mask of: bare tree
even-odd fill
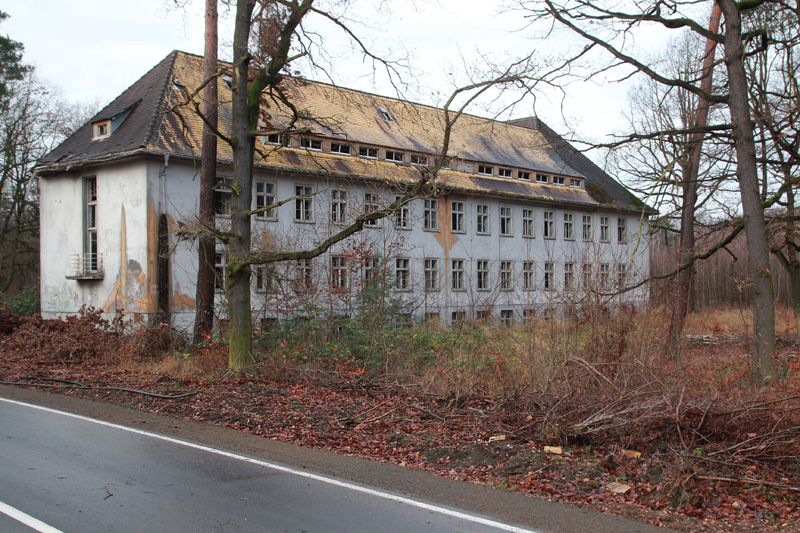
[[[670,1],[654,1],[610,5],[600,1],[566,0],[562,2],[544,0],[540,2],[521,2],[522,7],[537,20],[553,21],[575,33],[588,42],[587,46],[566,62],[560,72],[572,68],[593,49],[602,50],[611,60],[593,71],[593,75],[618,67],[624,67],[643,74],[664,85],[683,88],[712,104],[723,104],[728,108],[730,117],[730,137],[736,153],[736,173],[742,209],[742,226],[747,236],[749,271],[754,317],[752,375],[757,382],[775,375],[775,327],[774,294],[769,256],[770,250],[761,195],[748,89],[748,77],[745,68],[745,57],[763,44],[763,39],[755,39],[762,31],[742,32],[742,14],[770,4],[779,10],[797,12],[797,2],[779,2],[775,0],[757,0],[741,3],[730,0],[717,0],[724,19],[721,32],[710,31],[706,25],[693,18],[696,2]],[[687,29],[722,45],[727,79],[726,91],[707,91],[699,84],[671,76],[648,61],[636,47],[636,39],[630,38],[635,31],[645,31],[648,26],[678,30]]]
[[[200,193],[198,215],[200,224],[208,228],[213,228],[215,224],[214,193],[216,181],[218,111],[218,85],[216,77],[218,73],[218,19],[217,0],[206,0],[205,11],[205,36],[204,77],[207,81],[203,91],[203,113],[205,117],[202,139]],[[194,342],[199,343],[210,333],[213,325],[213,312],[215,293],[215,277],[214,266],[216,239],[212,233],[202,231],[198,238],[198,267],[196,287],[196,310],[194,326]]]

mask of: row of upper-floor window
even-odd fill
[[[541,262],[541,270],[537,270],[537,262],[531,261],[450,259],[446,261],[438,258],[424,258],[417,267],[421,270],[419,279],[415,279],[413,265],[418,261],[408,257],[398,257],[384,263],[380,258],[368,258],[355,262],[349,256],[333,254],[328,259],[327,277],[330,288],[335,291],[349,290],[354,287],[364,289],[385,283],[398,291],[411,291],[420,283],[425,292],[440,291],[443,287],[443,268],[448,268],[448,288],[454,292],[462,292],[473,288],[478,291],[552,290],[607,290],[618,289],[626,286],[628,273],[628,263],[611,263]],[[318,276],[314,269],[323,266],[318,261],[303,259],[295,262],[293,270],[280,275],[279,270],[269,266],[260,266],[255,269],[255,287],[258,292],[273,292],[285,284],[296,290],[308,291],[317,288]],[[226,260],[224,252],[216,255],[217,288],[221,290],[224,286]]]
[[[413,165],[427,166],[436,160],[426,154],[405,152],[401,150],[360,144],[356,145],[344,141],[302,136],[294,140],[302,148],[313,151],[328,152],[340,155],[348,155],[371,159],[381,159],[396,163],[409,163]],[[583,188],[583,179],[578,177],[557,175],[545,172],[538,172],[514,167],[492,164],[461,161],[455,167],[450,159],[444,163],[442,168],[451,169],[480,175],[523,180],[577,188]],[[275,133],[260,137],[263,144],[278,146],[291,146],[293,140],[291,136]]]
[[[539,208],[542,212],[541,234],[544,239],[553,239],[576,240],[578,232],[583,241],[594,241],[594,214],[561,212],[559,218],[556,211]],[[469,221],[474,219],[474,230],[477,235],[491,235],[493,230],[492,204],[475,202],[470,206],[466,201],[454,200],[449,202],[449,229],[454,233],[466,233]],[[353,202],[358,204],[357,214],[373,212],[386,206],[388,201],[375,192],[364,192],[361,198],[353,199],[350,191],[342,189],[331,189],[326,221],[336,224],[347,223]],[[500,204],[496,220],[498,235],[512,238],[515,234],[515,209],[521,213],[520,235],[526,238],[536,238],[535,208]],[[276,182],[257,180],[255,184],[254,199],[255,219],[269,221],[278,221],[278,207],[271,207],[278,203]],[[294,202],[289,204],[293,211],[293,221],[301,223],[315,223],[315,190],[311,185],[295,184],[294,189]],[[614,229],[617,243],[626,243],[628,239],[627,218],[600,215],[599,220],[599,242],[611,242]],[[422,229],[429,231],[440,231],[440,202],[438,198],[422,198]],[[390,218],[396,228],[406,230],[412,229],[412,202],[398,208]],[[230,188],[223,182],[215,192],[215,208],[218,215],[230,214]],[[382,226],[381,219],[365,221],[365,227],[378,228]]]

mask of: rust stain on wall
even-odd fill
[[[191,296],[184,294],[180,293],[180,284],[176,284],[176,289],[172,297],[172,309],[181,311],[190,310],[194,310],[196,307],[196,301]]]
[[[123,205],[121,212],[121,230],[120,271],[115,284],[103,308],[103,312],[113,312],[120,309],[126,312],[135,312],[150,313],[155,311],[155,306],[151,306],[151,301],[156,302],[147,295],[147,280],[140,263],[135,260],[127,258],[127,231],[125,210]]]
[[[158,232],[159,218],[156,212],[156,207],[154,202],[150,202],[148,207],[147,220],[147,262],[148,266],[147,271],[147,296],[149,300],[148,306],[154,313],[157,308],[158,294],[158,252],[159,236]]]

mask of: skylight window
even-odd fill
[[[387,109],[382,106],[378,106],[379,111],[384,119],[389,122],[394,122],[394,120],[390,114],[389,113]]]

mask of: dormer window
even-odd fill
[[[386,160],[391,161],[399,162],[403,162],[404,160],[404,153],[402,152],[393,151],[387,150],[386,153]]]
[[[491,166],[478,164],[478,174],[492,176],[493,174],[493,167]]]
[[[349,144],[337,143],[331,143],[331,152],[334,153],[349,155],[351,154],[351,147]]]
[[[106,120],[101,122],[95,123],[93,126],[93,139],[99,139],[106,138],[110,136],[110,120]]]
[[[581,180],[577,179],[571,178],[569,183],[570,187],[582,188],[581,187]]]
[[[359,148],[359,156],[364,158],[377,159],[378,157],[378,149],[373,147],[361,146]]]
[[[304,137],[301,140],[301,146],[309,150],[320,151],[322,150],[322,141],[317,139],[313,139]]]
[[[536,181],[540,183],[548,183],[549,181],[549,177],[547,174],[537,173],[536,177]]]
[[[499,168],[498,171],[498,176],[501,177],[507,178],[511,178],[513,177],[513,173],[512,169],[508,168]]]
[[[530,181],[531,179],[531,173],[526,171],[518,171],[518,179],[523,180]]]
[[[558,185],[565,185],[566,179],[562,176],[553,176],[553,184]]]
[[[428,161],[427,156],[423,155],[415,154],[411,154],[410,159],[410,163],[416,165],[420,165],[424,166],[428,164]]]
[[[275,145],[280,145],[284,144],[285,136],[281,134],[273,133],[275,134],[270,134],[266,136],[266,144]]]

